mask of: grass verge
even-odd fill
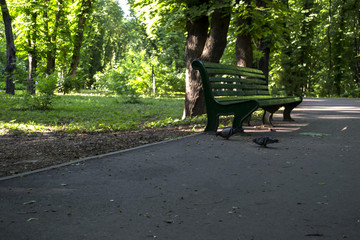
[[[138,103],[128,103],[127,98],[120,96],[107,96],[83,94],[65,95],[58,96],[51,110],[30,110],[25,107],[24,99],[22,95],[11,96],[0,93],[0,135],[9,134],[28,134],[40,132],[64,132],[68,133],[112,131],[133,130],[147,128],[161,127],[171,125],[181,125],[193,123],[203,125],[206,123],[206,115],[186,120],[181,120],[183,108],[183,98],[166,97],[156,98],[141,98]]]

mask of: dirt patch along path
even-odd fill
[[[192,129],[189,125],[184,127],[172,127],[156,129],[148,129],[131,131],[100,133],[80,134],[51,134],[35,136],[10,136],[8,135],[0,136],[0,177],[2,177],[38,169],[75,160],[86,157],[98,155],[130,148],[146,144],[162,141],[187,135],[192,133]]]

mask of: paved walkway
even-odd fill
[[[236,136],[227,141],[210,135],[202,134],[110,155],[20,177],[0,180],[0,240],[43,239],[110,239],[129,240],[154,239],[185,240],[252,240],[351,239],[360,240],[360,100],[328,99],[306,99],[293,113],[296,122],[286,123],[279,122],[280,115],[275,116],[275,131],[270,132],[266,129],[247,127],[246,131],[252,136]],[[251,138],[267,135],[280,139],[280,143],[267,148],[260,148],[252,143]]]

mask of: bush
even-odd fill
[[[55,98],[56,97],[54,93],[57,87],[57,78],[56,74],[52,74],[47,76],[41,75],[35,78],[36,87],[35,85],[36,91],[36,95],[25,94],[24,97],[24,101],[25,107],[29,109],[42,110],[48,110],[52,108],[52,105]]]
[[[4,82],[0,81],[0,90],[5,90],[6,88],[6,82]]]
[[[95,88],[102,91],[106,91],[119,94],[120,95],[126,94],[128,90],[129,87],[127,85],[125,76],[116,70],[114,69],[111,69],[107,70],[103,73],[99,72],[94,75],[94,79],[96,80],[95,84]]]

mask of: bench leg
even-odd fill
[[[264,110],[264,115],[263,113],[262,119],[263,125],[268,126],[273,126],[272,121],[273,117],[273,113],[269,112]]]
[[[244,122],[248,125],[246,126],[251,126],[250,121],[251,123],[251,118],[252,114],[249,115],[249,116],[244,119]]]
[[[233,121],[233,128],[236,129],[237,132],[243,132],[243,130],[242,126],[244,121],[248,123],[250,126],[250,121],[252,113],[258,108],[258,104],[256,101],[252,101],[252,100],[245,103],[243,104],[235,114]]]
[[[287,104],[286,103],[285,108],[283,112],[283,121],[294,121],[291,117],[291,111],[302,102],[293,102],[295,103]]]
[[[206,127],[204,131],[207,132],[216,132],[219,124],[219,116],[215,113],[207,113],[207,123]]]
[[[267,126],[271,126],[272,128],[273,124],[272,123],[273,115],[279,108],[281,106],[273,105],[275,106],[262,107],[264,111],[262,119],[263,125]]]
[[[258,107],[258,102],[254,100],[247,100],[247,101],[226,105],[222,105],[217,107],[215,106],[212,110],[207,112],[207,125],[204,131],[207,132],[216,132],[219,124],[219,116],[222,115],[234,115],[233,124],[232,128],[236,129],[236,132],[242,132],[242,125],[243,121],[253,113]]]

